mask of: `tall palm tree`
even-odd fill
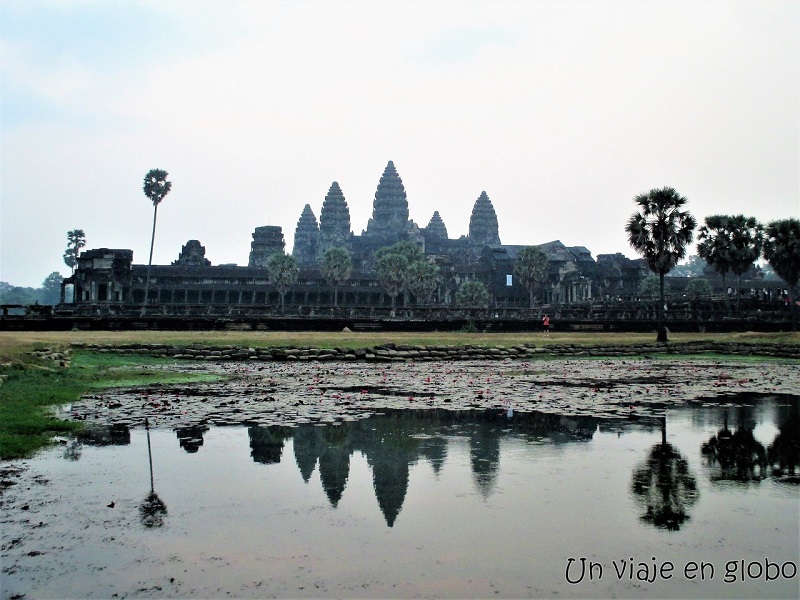
[[[331,247],[324,252],[322,262],[322,273],[327,282],[334,287],[334,307],[338,307],[338,288],[341,283],[349,277],[352,269],[352,259],[350,254],[346,248],[340,247]]]
[[[647,193],[636,196],[633,200],[641,209],[631,216],[626,226],[629,243],[645,260],[651,270],[659,276],[660,298],[658,314],[658,331],[657,342],[667,342],[667,332],[663,324],[664,318],[664,277],[686,254],[687,245],[693,240],[693,232],[697,224],[695,219],[688,211],[682,210],[688,200],[669,187],[653,189]]]
[[[152,169],[144,176],[143,190],[145,195],[153,202],[154,208],[154,215],[148,266],[146,278],[146,283],[144,301],[144,306],[146,307],[148,300],[150,277],[157,217],[157,210],[158,206],[171,189],[172,183],[167,180],[168,174],[166,171],[159,169]]]
[[[764,235],[763,254],[776,273],[787,283],[789,293],[790,311],[793,329],[797,327],[795,306],[796,294],[796,289],[800,280],[800,219],[789,218],[770,222],[765,229]]]
[[[65,264],[71,268],[72,274],[74,274],[77,264],[80,251],[86,245],[86,237],[84,231],[80,229],[76,229],[67,232],[68,246],[64,253],[63,257]]]
[[[280,311],[283,315],[285,307],[285,296],[289,289],[297,280],[299,273],[299,269],[296,259],[292,256],[280,251],[270,255],[267,263],[268,277],[279,293],[281,302]]]
[[[548,261],[547,256],[540,248],[533,246],[527,246],[519,251],[514,267],[514,272],[522,281],[529,293],[529,308],[534,308],[536,290],[547,275]]]

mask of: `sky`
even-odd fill
[[[378,181],[388,161],[393,160],[406,189],[411,219],[423,228],[438,209],[452,239],[467,234],[472,206],[485,190],[497,213],[502,244],[539,244],[558,239],[568,246],[586,246],[594,255],[619,252],[636,258],[623,231],[637,195],[664,186],[676,188],[699,223],[712,214],[744,214],[765,221],[800,216],[800,1],[477,1],[209,0],[75,1],[3,0],[0,4],[0,280],[37,288],[50,272],[70,273],[62,258],[69,229],[84,229],[88,248],[132,248],[135,263],[147,263],[154,207],[141,191],[144,175],[152,168],[168,170],[173,189],[159,207],[153,263],[170,264],[189,239],[200,239],[212,264],[247,264],[253,229],[263,225],[281,225],[289,253],[302,208],[309,203],[316,217],[332,181],[339,182],[350,209],[352,229],[358,235],[367,226]]]

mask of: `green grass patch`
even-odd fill
[[[75,352],[71,367],[46,367],[32,361],[25,365],[17,364],[0,368],[0,375],[5,379],[0,388],[0,459],[9,459],[29,456],[48,444],[53,436],[73,433],[83,426],[79,423],[57,419],[50,407],[74,402],[84,393],[94,388],[127,387],[159,383],[182,383],[220,379],[220,376],[204,373],[176,372],[158,368],[173,361],[146,356],[115,355],[110,353],[82,352]]]

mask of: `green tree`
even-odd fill
[[[726,273],[731,270],[738,278],[738,288],[741,289],[741,281],[743,274],[749,270],[760,256],[763,242],[763,228],[755,218],[742,215],[731,216],[727,215],[716,215],[705,218],[705,223],[700,229],[698,239],[698,254],[721,275],[723,282],[723,289],[727,289],[726,280]],[[737,294],[737,310],[739,305],[739,294]]]
[[[704,267],[706,266],[706,262],[698,255],[692,255],[687,258],[685,262],[678,264],[671,272],[673,276],[688,277],[702,277],[704,274]]]
[[[53,272],[46,277],[42,284],[42,288],[39,290],[40,302],[43,304],[54,305],[59,303],[61,298],[61,285],[63,281],[63,277],[57,272]]]
[[[269,257],[266,266],[270,282],[276,287],[281,299],[281,314],[283,314],[285,305],[285,295],[288,291],[289,287],[297,281],[299,270],[296,260],[292,255],[285,254],[284,252],[276,252]]]
[[[324,252],[322,259],[322,274],[328,284],[334,286],[334,306],[338,307],[338,286],[349,277],[352,270],[352,259],[348,249],[341,247],[331,247]]]
[[[765,227],[763,250],[764,257],[776,273],[786,282],[789,293],[790,308],[793,327],[796,329],[796,309],[795,304],[796,290],[800,276],[800,220],[790,218],[771,222]]]
[[[63,255],[63,259],[66,265],[71,268],[73,275],[76,268],[80,251],[86,245],[85,235],[84,231],[80,229],[76,229],[67,232],[68,245]]]
[[[719,274],[722,278],[723,290],[727,289],[726,277],[731,268],[729,223],[727,215],[714,215],[706,217],[704,225],[700,228],[698,236],[698,255]]]
[[[527,246],[520,251],[514,266],[514,272],[521,279],[529,294],[529,308],[533,308],[535,303],[535,293],[540,284],[547,277],[547,255],[540,249],[533,246]]]
[[[643,279],[639,285],[638,291],[641,298],[651,300],[659,299],[660,293],[660,281],[659,277],[652,275]],[[669,297],[670,291],[670,286],[668,282],[664,282],[664,295]]]
[[[411,277],[409,285],[409,289],[415,296],[418,303],[428,303],[431,297],[436,290],[439,284],[439,274],[440,270],[437,265],[429,261],[424,260],[420,260],[413,263],[410,268],[410,273]]]
[[[475,308],[488,308],[489,304],[489,294],[484,284],[477,281],[467,281],[460,286],[456,293],[456,302],[459,306]]]
[[[667,332],[663,324],[664,316],[664,277],[686,254],[686,247],[691,243],[696,225],[696,220],[688,211],[682,210],[688,200],[671,188],[651,189],[648,193],[638,195],[634,199],[640,210],[630,217],[626,226],[629,243],[646,261],[650,270],[659,275],[660,289],[660,298],[658,314],[658,342],[667,342]]]
[[[403,290],[408,279],[409,266],[407,258],[400,254],[384,253],[379,256],[376,253],[376,271],[379,282],[386,290],[391,299],[391,304],[392,310],[394,310],[396,297]]]
[[[152,169],[144,176],[143,190],[148,199],[152,201],[154,208],[154,214],[150,250],[149,256],[144,299],[144,305],[146,306],[148,299],[150,280],[150,273],[151,269],[157,218],[157,209],[159,205],[170,191],[172,186],[171,182],[167,180],[168,174],[166,171],[158,169]]]
[[[396,294],[402,292],[405,306],[409,304],[408,294],[413,276],[412,269],[416,263],[424,260],[424,255],[420,246],[414,243],[407,241],[401,241],[391,246],[380,248],[376,253],[376,267],[382,258],[390,254],[398,255],[404,258],[406,262],[400,261],[392,261],[397,270],[394,274],[400,284],[400,289]]]
[[[33,304],[38,300],[39,294],[39,290],[29,287],[14,286],[6,282],[0,282],[0,304],[18,304],[22,305]]]
[[[712,287],[706,278],[692,278],[687,285],[686,290],[686,296],[691,302],[695,302],[701,299],[711,297],[713,293]]]
[[[731,244],[731,270],[738,278],[738,286],[741,291],[741,278],[748,270],[752,268],[756,260],[761,256],[763,244],[764,227],[753,217],[746,217],[742,214],[730,217],[732,235]],[[737,294],[737,310],[739,296]]]

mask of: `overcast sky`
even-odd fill
[[[69,272],[62,259],[68,229],[83,228],[89,247],[131,248],[137,263],[147,263],[153,210],[142,190],[142,178],[151,167],[167,170],[174,187],[159,208],[154,264],[170,263],[188,239],[200,239],[211,262],[247,264],[252,231],[261,225],[281,225],[290,253],[297,220],[307,202],[317,217],[331,182],[339,182],[350,208],[353,232],[359,234],[367,225],[377,184],[388,160],[393,160],[406,188],[411,218],[423,228],[438,209],[452,238],[467,234],[472,204],[485,189],[497,212],[502,243],[537,244],[555,240],[588,247],[594,255],[618,252],[634,257],[623,232],[637,194],[661,186],[675,187],[699,222],[711,214],[745,214],[763,221],[800,216],[800,154],[798,150],[800,99],[800,2],[763,0],[752,2],[571,2],[255,1],[52,2],[6,0],[0,1],[1,165],[0,280],[36,288],[51,271]]]

